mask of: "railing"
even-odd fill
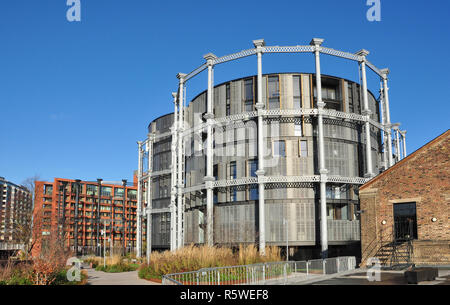
[[[209,268],[201,269],[197,271],[169,274],[162,276],[162,285],[250,285],[273,284],[287,284],[287,282],[308,280],[314,278],[318,278],[325,275],[335,274],[356,269],[356,261],[355,257],[338,257],[336,258],[322,259],[306,261],[275,262],[247,265]]]

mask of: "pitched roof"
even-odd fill
[[[404,163],[411,159],[418,154],[427,148],[438,142],[440,142],[446,138],[450,136],[450,129],[449,129],[437,137],[418,149],[385,171],[376,176],[372,179],[370,180],[360,187],[360,189],[363,189],[367,187],[382,177],[389,173],[396,168],[400,166]]]

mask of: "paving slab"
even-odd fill
[[[138,271],[125,272],[115,273],[109,273],[101,271],[97,271],[92,268],[86,268],[88,275],[88,280],[87,285],[159,285],[161,284],[141,279],[138,276]]]

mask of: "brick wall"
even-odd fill
[[[416,258],[423,263],[445,263],[450,264],[449,252],[450,232],[450,154],[449,150],[450,140],[450,131],[447,132],[435,139],[385,172],[370,181],[360,189],[360,196],[361,208],[364,212],[361,217],[362,262],[375,255],[382,246],[392,240],[393,216],[393,207],[394,203],[416,202],[418,241],[413,244]],[[433,217],[437,219],[436,223],[431,221]],[[387,224],[382,224],[383,219]]]

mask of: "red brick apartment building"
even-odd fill
[[[362,265],[366,264],[371,257],[379,258],[382,264],[389,265],[403,264],[407,263],[419,265],[450,265],[450,135],[450,130],[447,131],[364,185],[360,188],[361,220],[361,231]]]
[[[125,186],[118,184],[108,184],[108,182],[90,181],[84,181],[69,179],[55,178],[53,182],[36,181],[36,195],[34,213],[35,220],[33,229],[39,231],[37,236],[49,236],[55,234],[70,250],[78,249],[77,254],[86,254],[95,253],[99,255],[105,246],[107,250],[112,246],[115,252],[123,250],[131,252],[135,246],[136,234],[137,185],[123,187]],[[41,245],[39,243],[33,253],[39,251]],[[103,229],[107,234],[102,235]],[[76,208],[78,201],[78,210]]]

